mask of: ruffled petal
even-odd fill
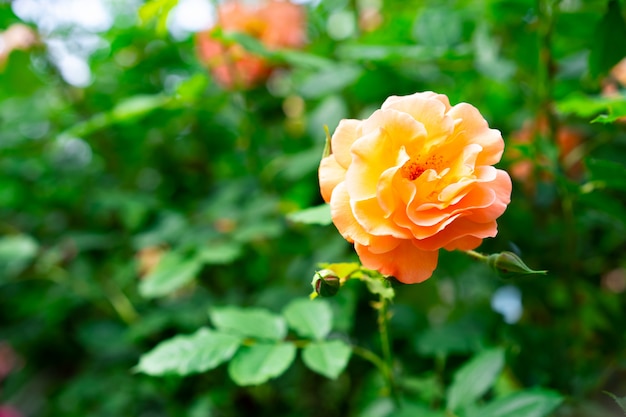
[[[339,183],[345,180],[346,169],[343,166],[339,165],[334,155],[330,155],[322,159],[318,172],[321,194],[325,202],[329,203],[333,191]]]
[[[500,132],[495,129],[490,129],[487,122],[475,107],[467,103],[459,103],[450,109],[448,115],[460,121],[455,128],[455,132],[463,137],[464,143],[474,143],[482,146],[483,150],[478,157],[476,161],[476,165],[492,165],[500,161],[504,148],[504,142]]]
[[[461,216],[441,231],[427,238],[415,241],[416,246],[423,250],[436,250],[447,246],[457,239],[464,238],[468,236],[481,239],[497,235],[497,225],[495,221],[484,223],[478,223],[467,220],[467,218]]]
[[[384,212],[378,203],[376,197],[366,200],[353,201],[353,208],[354,216],[367,233],[378,236],[383,236],[388,235],[393,237],[406,239],[411,237],[410,231],[401,227],[386,217]]]
[[[471,210],[471,215],[467,217],[470,220],[481,223],[494,220],[501,216],[510,202],[512,187],[511,179],[507,172],[500,170],[496,170],[496,177],[494,181],[487,183],[480,184],[482,189],[488,189],[494,196],[492,203],[484,206],[479,210]]]
[[[370,236],[357,221],[353,214],[350,199],[344,181],[335,187],[330,200],[331,215],[333,222],[342,236],[350,242],[358,242],[367,246],[370,242]]]
[[[350,195],[353,200],[362,200],[376,197],[377,185],[382,174],[388,167],[395,165],[395,160],[388,136],[382,129],[378,129],[367,134],[354,143],[352,147],[352,163],[346,173],[346,185]]]
[[[383,274],[393,276],[401,282],[409,284],[422,282],[431,277],[437,265],[438,255],[438,251],[424,251],[419,249],[409,240],[403,240],[400,244],[390,251],[382,253],[373,253],[369,247],[355,243],[355,249],[363,265],[368,268],[377,270]]]
[[[350,149],[352,145],[361,135],[361,121],[353,119],[342,119],[339,123],[331,139],[331,147],[332,153],[335,157],[340,165],[346,169],[350,166],[352,159]]]

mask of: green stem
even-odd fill
[[[386,375],[386,365],[382,358],[371,351],[367,349],[354,345],[356,346],[352,346],[352,350],[355,355],[359,356],[364,359],[371,363],[384,375]]]
[[[487,258],[487,256],[473,250],[468,250],[464,252],[474,259],[485,262]]]
[[[393,361],[388,326],[388,322],[389,314],[388,310],[389,300],[381,295],[379,299],[378,314],[378,323],[381,340],[384,368],[384,375],[387,381],[388,390],[389,394],[393,399],[398,407],[400,404],[397,388],[395,381],[393,369]],[[388,281],[385,281],[388,286]]]

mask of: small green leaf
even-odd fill
[[[327,204],[317,206],[313,207],[294,212],[287,215],[287,219],[293,222],[307,224],[328,225],[332,223],[332,220],[330,212],[330,206]]]
[[[145,297],[157,297],[167,295],[193,280],[199,271],[202,265],[201,260],[196,257],[188,258],[176,252],[168,252],[160,261],[154,271],[144,278],[139,287],[140,294]]]
[[[351,347],[341,340],[332,340],[328,341],[314,342],[308,345],[303,349],[302,358],[306,366],[310,369],[320,374],[332,379],[337,378],[347,365],[352,353]]]
[[[559,394],[551,391],[542,390],[516,392],[497,399],[485,406],[476,409],[467,417],[547,417],[560,405],[563,399]]]
[[[325,57],[304,52],[284,49],[285,50],[279,50],[273,51],[273,56],[277,59],[295,67],[318,69],[322,69],[333,65],[333,61]]]
[[[167,20],[169,12],[178,4],[178,0],[149,0],[139,8],[139,16],[143,25],[147,25],[150,21],[156,20],[157,24],[157,33],[160,35],[164,35],[167,31]]]
[[[111,111],[111,116],[113,121],[126,121],[140,117],[161,107],[167,103],[171,98],[158,94],[156,95],[139,95],[127,98],[119,102]]]
[[[586,164],[589,171],[590,182],[585,183],[581,187],[581,192],[586,193],[599,189],[612,189],[626,191],[626,166],[620,163],[607,160],[595,159],[587,159]]]
[[[272,378],[279,376],[287,370],[295,358],[296,352],[296,347],[290,343],[281,343],[279,344],[258,344],[240,349],[228,366],[228,371],[230,376],[234,382],[241,386],[254,385],[262,384]]]
[[[250,337],[262,339],[277,340],[284,339],[287,333],[287,326],[284,318],[265,309],[259,308],[248,308],[244,309],[232,306],[219,307],[212,308],[209,313],[212,321],[217,328],[225,332],[231,332],[246,337]]]
[[[610,0],[606,12],[596,28],[593,45],[589,55],[589,70],[592,77],[598,77],[606,73],[626,55],[626,23],[623,17],[618,0]]]
[[[296,299],[289,303],[283,311],[283,314],[288,324],[299,336],[319,340],[325,338],[332,328],[332,310],[326,301],[322,300]]]
[[[621,409],[624,413],[626,416],[626,397],[619,397],[612,393],[607,391],[602,391],[606,394],[613,398],[617,404]]]
[[[565,114],[572,114],[584,118],[588,118],[596,115],[599,113],[609,111],[617,104],[624,100],[620,97],[587,96],[580,93],[572,93],[556,103],[556,107],[559,112]]]
[[[604,114],[600,115],[591,121],[591,123],[602,123],[606,124],[609,123],[613,123],[621,119],[626,117],[626,99],[621,98],[623,99],[614,101],[609,105],[607,106],[608,114]]]
[[[209,246],[202,249],[199,254],[199,258],[206,264],[216,265],[227,264],[232,262],[242,255],[242,248],[239,244],[231,242],[216,242],[209,244]]]
[[[472,403],[482,396],[494,383],[504,364],[504,354],[503,350],[498,348],[484,351],[462,366],[456,373],[447,394],[447,410],[456,411],[462,407]]]
[[[365,281],[368,289],[371,293],[375,295],[379,295],[384,298],[390,300],[394,298],[395,292],[393,288],[389,287],[383,279],[379,278],[374,278],[364,275],[361,279]]]
[[[142,355],[135,370],[146,374],[153,375],[175,374],[183,376],[189,374],[203,372],[215,368],[232,357],[242,341],[239,337],[214,331],[207,328],[202,328],[190,335],[178,335],[171,339],[162,342],[149,352]]]
[[[328,269],[334,272],[339,277],[342,279],[355,278],[362,279],[365,275],[359,263],[354,262],[352,263],[320,263],[319,266],[322,269]]]
[[[0,238],[0,281],[10,277],[15,276],[24,270],[37,254],[38,248],[38,243],[31,237],[27,235],[13,235]]]
[[[227,43],[236,43],[240,45],[245,49],[253,54],[264,57],[271,60],[273,55],[259,39],[241,32],[222,31],[214,33],[215,38],[226,42]]]
[[[356,44],[352,45],[341,45],[337,47],[338,54],[347,60],[353,61],[384,62],[386,63],[395,62],[420,61],[425,62],[431,61],[441,56],[441,49],[429,48],[422,45],[414,45],[410,46],[404,45],[369,45]]]

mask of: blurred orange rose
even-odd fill
[[[535,167],[542,167],[540,179],[546,181],[551,179],[549,159],[544,155],[536,155],[534,159],[524,157],[518,147],[531,145],[537,135],[548,135],[548,124],[544,117],[534,121],[524,123],[523,128],[511,134],[510,144],[514,146],[510,148],[506,156],[508,160],[513,161],[509,170],[512,177],[525,185],[527,189],[533,190],[536,182],[535,173]],[[559,126],[556,136],[556,146],[558,150],[558,161],[566,174],[572,178],[579,178],[583,173],[583,166],[579,152],[580,147],[583,142],[582,133],[568,126]]]
[[[321,161],[319,175],[322,197],[330,204],[333,221],[343,237],[352,242],[364,266],[395,277],[405,283],[417,283],[428,279],[436,267],[439,248],[469,250],[480,245],[483,238],[496,236],[497,230],[496,220],[504,211],[510,201],[511,181],[507,173],[492,166],[500,160],[504,146],[500,132],[490,128],[477,109],[465,102],[451,107],[447,96],[429,92],[405,96],[391,96],[366,120],[342,120],[332,136],[332,153]]]
[[[211,37],[213,33],[219,27],[225,32],[238,32],[257,38],[267,49],[296,48],[303,46],[305,39],[305,16],[302,8],[286,1],[270,0],[257,7],[253,7],[234,1],[224,3],[218,10],[218,26],[207,32],[197,33],[196,42],[200,58],[210,69],[220,84],[227,88],[239,87],[248,88],[267,78],[271,73],[272,65],[264,59],[247,51],[241,46],[237,44],[228,45]]]
[[[155,270],[163,256],[167,253],[167,249],[157,246],[152,246],[141,249],[137,252],[136,256],[138,273],[141,278],[143,278],[148,275]]]
[[[38,37],[35,31],[29,27],[23,24],[18,23],[10,26],[3,32],[0,32],[0,65],[3,65],[13,50],[27,50],[35,45],[39,42]]]

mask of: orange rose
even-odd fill
[[[305,16],[302,8],[289,2],[272,0],[264,3],[258,7],[247,6],[235,1],[224,3],[218,10],[218,23],[225,32],[238,32],[257,38],[267,49],[298,48],[304,44],[305,36]],[[210,36],[212,31],[199,33],[196,38],[198,53],[202,61],[206,63],[220,84],[228,88],[239,87],[248,88],[265,79],[271,74],[272,66],[264,58],[251,54],[239,45],[226,45]]]
[[[319,175],[322,197],[330,204],[333,221],[343,237],[352,242],[364,266],[395,277],[405,283],[417,283],[428,279],[436,267],[439,248],[469,250],[481,245],[482,239],[497,235],[496,219],[503,213],[510,200],[511,180],[507,173],[492,166],[500,160],[505,145],[500,132],[490,128],[476,108],[466,103],[450,106],[447,96],[428,91],[407,96],[392,96],[366,120],[342,119],[331,139],[332,153],[321,161]]]

